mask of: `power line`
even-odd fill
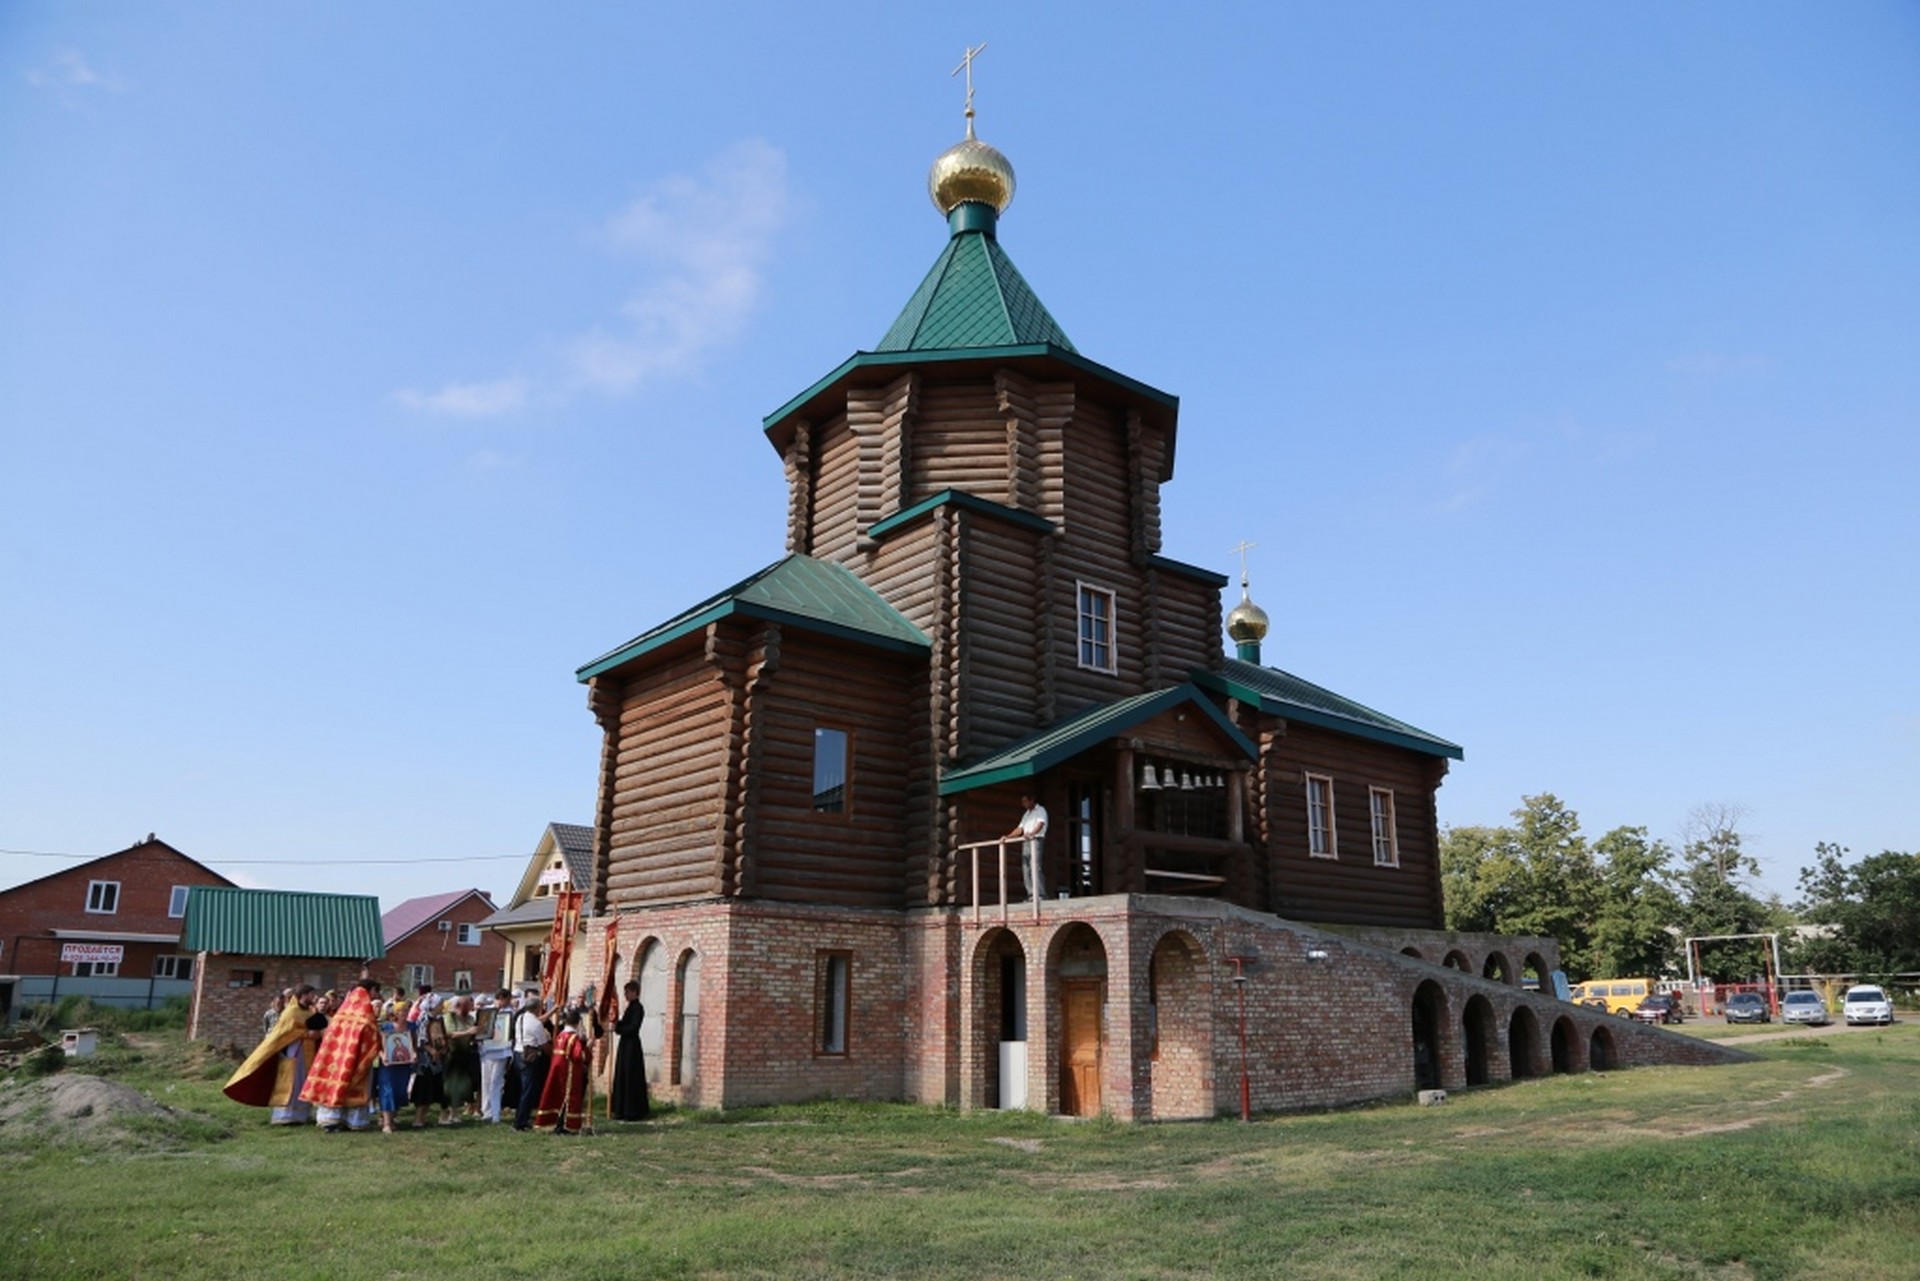
[[[527,853],[444,857],[377,859],[348,859],[328,858],[322,861],[328,866],[369,865],[392,866],[457,863],[481,861],[530,860],[536,852]],[[193,859],[204,866],[263,866],[297,868],[310,868],[316,863],[266,859]],[[0,855],[92,861],[107,856],[99,853],[77,853],[11,849],[0,849]]]

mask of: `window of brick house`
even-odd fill
[[[171,888],[168,912],[169,918],[182,918],[185,914],[190,886],[176,885]]]
[[[153,977],[159,979],[190,980],[193,975],[194,957],[187,955],[159,955],[154,958]]]
[[[464,946],[479,946],[482,941],[482,932],[480,926],[475,923],[463,923],[457,926],[457,943]]]
[[[228,988],[241,988],[262,986],[264,980],[264,972],[259,970],[231,970],[227,984]]]
[[[1331,858],[1337,857],[1337,834],[1335,824],[1333,783],[1330,777],[1308,773],[1305,777],[1308,827],[1308,851],[1311,856]]]
[[[1394,813],[1393,792],[1389,789],[1373,787],[1369,789],[1371,832],[1374,863],[1378,866],[1397,867],[1399,863]]]
[[[96,960],[94,961],[77,961],[72,963],[72,976],[81,978],[92,977],[115,977],[119,975],[120,961]]]
[[[89,913],[98,914],[116,914],[120,887],[120,883],[116,881],[90,881],[89,884],[85,910]]]
[[[850,975],[852,954],[844,951],[825,951],[817,954],[816,1001],[818,1032],[816,1050],[818,1054],[840,1056],[848,1053],[848,1027],[850,1011]]]

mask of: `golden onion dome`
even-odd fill
[[[996,214],[1005,211],[1015,193],[1015,175],[1012,165],[1003,153],[973,136],[969,120],[968,137],[941,154],[934,162],[929,175],[929,193],[933,202],[944,216],[964,202],[978,202],[992,207]]]
[[[1269,629],[1269,618],[1265,611],[1251,601],[1250,597],[1243,587],[1243,600],[1229,612],[1226,622],[1226,629],[1229,636],[1236,644],[1263,640]]]

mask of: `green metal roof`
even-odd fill
[[[947,489],[876,522],[865,531],[871,537],[879,539],[939,507],[951,505],[993,516],[1043,533],[1052,532],[1056,527],[1054,522],[1032,513],[981,498],[965,491]]]
[[[1096,705],[970,765],[946,772],[940,783],[939,793],[945,795],[1039,774],[1171,708],[1185,704],[1196,706],[1249,761],[1257,757],[1257,749],[1192,682],[1127,698],[1112,703]]]
[[[875,350],[882,352],[905,351],[920,352],[1047,343],[1073,352],[1073,344],[1034,293],[992,233],[974,230],[955,233]]]
[[[929,638],[842,565],[794,553],[578,669],[576,676],[581,683],[726,617],[736,615],[789,625],[901,653],[924,654],[930,650]]]
[[[1462,747],[1286,672],[1230,657],[1219,672],[1195,672],[1193,678],[1198,685],[1235,698],[1271,714],[1432,755],[1458,760],[1465,759]]]
[[[372,896],[201,886],[189,889],[182,939],[184,949],[191,952],[217,952],[240,955],[281,956],[366,960],[386,955],[378,899]]]

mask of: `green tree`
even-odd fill
[[[1592,976],[1657,976],[1673,970],[1679,953],[1678,923],[1683,919],[1683,903],[1668,881],[1674,852],[1664,842],[1651,839],[1645,827],[1620,826],[1608,832],[1593,846],[1600,863],[1600,894],[1591,932]]]
[[[1750,893],[1745,883],[1758,875],[1757,861],[1745,851],[1741,825],[1745,811],[1737,805],[1711,804],[1697,807],[1688,815],[1678,888],[1683,904],[1681,925],[1687,937],[1756,934],[1780,925],[1778,909]],[[1703,974],[1723,982],[1748,980],[1764,970],[1766,944],[1760,939],[1744,939],[1702,944],[1698,951]]]
[[[1449,828],[1443,837],[1441,855],[1447,926],[1458,930],[1553,937],[1560,941],[1563,964],[1573,974],[1589,973],[1590,924],[1600,897],[1600,882],[1592,851],[1581,833],[1577,814],[1551,793],[1527,797],[1513,815],[1513,826]]]
[[[1798,906],[1804,921],[1830,927],[1825,936],[1803,939],[1795,948],[1796,964],[1815,972],[1883,974],[1920,969],[1920,855],[1887,850],[1848,866],[1849,849],[1824,841],[1816,846],[1814,864],[1799,871],[1802,900]]]

